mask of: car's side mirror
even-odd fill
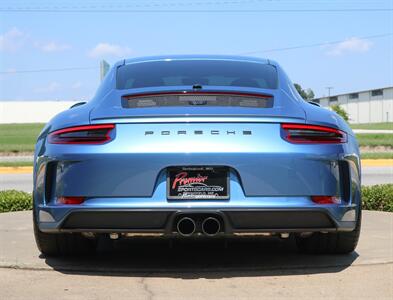
[[[82,102],[79,102],[74,104],[69,108],[71,109],[75,107],[77,107],[83,105],[87,103],[86,101]]]

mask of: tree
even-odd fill
[[[294,85],[296,89],[300,95],[304,100],[310,100],[314,98],[315,96],[314,92],[310,89],[304,90],[299,84],[295,83]]]
[[[346,121],[350,120],[349,119],[348,113],[339,105],[337,104],[333,104],[335,105],[331,105],[330,108],[343,118]]]

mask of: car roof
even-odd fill
[[[267,64],[278,65],[274,61],[264,58],[251,57],[245,56],[223,55],[162,55],[160,56],[152,56],[132,58],[126,59],[118,62],[114,65],[120,66],[120,65],[137,63],[158,61],[179,60],[217,60],[236,61],[249,62]]]

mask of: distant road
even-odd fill
[[[365,185],[385,184],[389,183],[393,184],[393,166],[388,166],[390,167],[363,167],[362,170],[362,184]]]
[[[393,183],[393,166],[389,166],[385,167],[362,167],[362,185],[371,185],[380,184]],[[12,174],[6,174],[2,173],[4,174],[0,174],[0,190],[13,189],[31,192],[33,188],[32,179],[32,173]]]
[[[27,192],[32,192],[33,189],[32,174],[0,174],[0,190],[5,190],[12,189],[19,190]]]
[[[379,134],[393,134],[393,130],[388,130],[372,129],[353,129],[353,132],[356,133],[362,133]]]

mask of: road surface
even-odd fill
[[[361,236],[356,252],[349,255],[302,255],[297,252],[293,239],[235,240],[226,245],[221,241],[214,243],[176,242],[170,247],[168,241],[118,241],[112,250],[101,250],[98,254],[80,258],[46,258],[40,255],[35,245],[32,231],[31,212],[6,213],[0,214],[0,299],[38,299],[42,300],[63,299],[202,299],[387,299],[393,299],[393,213],[364,211]]]

